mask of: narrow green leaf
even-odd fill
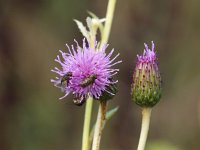
[[[74,20],[76,23],[80,31],[83,35],[85,38],[86,36],[87,41],[89,39],[89,35],[87,30],[85,26],[84,27],[83,23],[75,19]]]
[[[103,22],[105,22],[105,18],[103,19],[99,19],[99,17],[92,12],[91,11],[87,11],[90,16],[95,19],[98,19],[100,23],[99,25],[99,29],[101,34],[102,35],[104,27]]]
[[[106,113],[106,120],[109,120],[113,115],[114,117],[114,114],[118,111],[119,107],[119,106],[116,107],[110,110]]]
[[[91,17],[87,17],[86,20],[86,22],[90,32],[91,32],[92,28],[92,18]]]
[[[99,19],[93,12],[89,11],[87,11],[89,15],[93,18]]]

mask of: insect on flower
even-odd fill
[[[84,79],[80,84],[81,88],[82,86],[83,88],[88,86],[94,83],[95,79],[97,79],[96,75],[90,75],[90,76]]]
[[[68,86],[69,84],[69,82],[72,76],[72,72],[67,72],[61,79],[61,86]]]
[[[86,96],[75,96],[73,99],[73,103],[78,106],[82,106],[85,102],[87,98]]]

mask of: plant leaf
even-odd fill
[[[100,24],[99,25],[99,29],[102,36],[103,32],[104,27],[103,22],[105,22],[106,18],[100,19],[99,18],[99,17],[92,12],[91,11],[87,11],[90,16],[95,19],[98,19]]]
[[[118,111],[119,107],[119,106],[116,107],[110,110],[106,113],[106,120],[109,120],[113,115],[114,117],[114,114]]]
[[[90,32],[91,32],[92,28],[92,18],[91,17],[87,17],[86,20],[86,22]]]
[[[86,36],[87,41],[89,38],[89,34],[86,28],[83,24],[83,23],[75,19],[74,20],[76,23],[80,31],[83,35],[85,38]]]
[[[93,18],[99,19],[98,18],[93,12],[89,11],[87,11],[89,15]]]

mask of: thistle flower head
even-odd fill
[[[114,49],[107,55],[106,55],[105,51],[108,45],[104,45],[103,49],[97,49],[97,42],[95,48],[90,48],[92,47],[86,46],[85,40],[83,40],[83,45],[81,48],[76,41],[76,48],[72,44],[71,48],[67,45],[69,52],[67,53],[60,51],[62,56],[63,60],[61,60],[59,54],[55,60],[57,62],[61,65],[62,69],[59,69],[55,67],[52,71],[58,74],[58,78],[51,80],[55,86],[59,87],[66,94],[59,99],[66,97],[70,92],[76,97],[74,98],[79,98],[79,101],[84,101],[88,95],[92,96],[93,98],[98,99],[102,96],[102,93],[106,92],[112,95],[116,94],[110,91],[108,87],[111,85],[116,84],[118,81],[111,80],[116,73],[120,70],[118,69],[112,69],[111,67],[121,62],[121,61],[114,62],[119,55],[118,53],[113,59],[111,59]]]
[[[133,76],[132,93],[132,98],[136,103],[137,104],[143,107],[152,107],[160,100],[161,96],[161,80],[160,73],[158,69],[156,54],[154,50],[154,44],[152,40],[152,49],[149,49],[146,43],[145,46],[144,52],[142,56],[137,55],[137,61]]]

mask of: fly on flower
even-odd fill
[[[111,67],[122,62],[122,60],[114,62],[119,55],[119,53],[112,58],[111,59],[114,49],[112,49],[107,55],[105,51],[109,45],[104,45],[102,49],[98,49],[97,42],[94,49],[89,46],[87,46],[84,38],[82,47],[79,46],[78,42],[76,42],[76,47],[72,45],[71,48],[67,45],[69,52],[66,53],[60,50],[61,55],[62,57],[62,61],[59,54],[55,60],[57,62],[61,65],[61,70],[56,67],[51,71],[57,73],[58,77],[50,81],[53,82],[56,87],[60,88],[66,94],[59,99],[62,99],[70,93],[74,94],[74,98],[73,102],[78,105],[82,105],[85,101],[89,95],[95,99],[100,100],[102,94],[106,92],[111,95],[117,94],[111,91],[108,87],[116,84],[118,81],[113,80],[113,76],[117,74],[119,70]]]
[[[82,106],[85,102],[87,98],[87,96],[85,95],[83,96],[79,97],[81,96],[77,97],[77,96],[73,98],[73,103],[78,106]]]
[[[67,72],[61,79],[61,84],[60,82],[61,86],[68,86],[69,84],[69,82],[72,76],[72,72]]]
[[[82,87],[86,87],[94,83],[97,78],[97,76],[95,75],[91,75],[85,78],[84,79],[80,84]]]

